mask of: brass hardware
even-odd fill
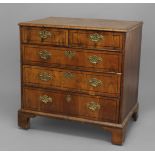
[[[121,75],[123,73],[116,73],[117,75]]]
[[[95,55],[91,56],[89,58],[90,63],[95,64],[96,64],[102,61],[102,58]]]
[[[46,60],[50,58],[51,56],[51,55],[48,51],[44,50],[40,51],[39,54],[40,58]]]
[[[52,98],[51,97],[47,95],[42,95],[44,96],[40,96],[40,101],[41,101],[46,104],[50,102],[51,104],[52,102]]]
[[[75,75],[69,72],[65,72],[64,74],[64,78],[69,79],[71,79],[75,77]]]
[[[44,81],[48,81],[52,79],[52,77],[49,73],[45,72],[40,73],[38,75],[40,80]]]
[[[75,52],[71,51],[66,51],[65,50],[64,55],[70,59],[71,59],[75,56]]]
[[[95,78],[93,78],[89,80],[89,82],[90,86],[95,87],[101,86],[102,85],[102,81]]]
[[[89,36],[89,37],[91,41],[96,42],[97,42],[103,39],[103,35],[96,33],[92,34]]]
[[[51,32],[44,30],[43,30],[39,32],[39,35],[41,39],[41,41],[44,41],[44,39],[48,39],[46,38],[51,37]]]
[[[100,109],[100,104],[97,103],[92,101],[93,102],[87,103],[87,108],[92,111],[95,111]]]
[[[68,96],[67,94],[65,98],[68,103],[72,100],[71,95],[68,94]]]

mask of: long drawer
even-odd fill
[[[70,70],[60,69],[42,67],[32,66],[25,65],[24,67],[23,65],[23,82],[27,84],[30,84],[47,88],[51,88],[55,87],[62,88],[66,88],[69,90],[73,90],[71,89],[78,90],[83,90],[93,92],[99,92],[105,94],[109,94],[112,96],[119,96],[120,92],[120,82],[121,76],[116,74],[94,74],[90,72],[83,72]]]
[[[57,48],[45,46],[25,45],[23,45],[22,48],[23,53],[22,55],[22,59],[24,64],[40,65],[44,64],[45,65],[51,65],[63,66],[74,67],[84,69],[88,69],[92,71],[99,70],[99,71],[112,72],[121,72],[122,55],[120,53],[116,53],[107,51],[85,50],[82,50],[70,48]]]
[[[86,118],[92,120],[104,121],[113,122],[117,122],[118,117],[118,113],[119,99],[105,98],[98,96],[94,96],[84,95],[60,91],[48,91],[44,89],[38,89],[30,88],[26,87],[28,88],[23,88],[24,97],[23,100],[23,108],[26,110],[41,111],[39,112],[50,113],[61,114],[65,115],[78,117],[82,118]]]

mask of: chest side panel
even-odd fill
[[[140,26],[138,27],[132,31],[128,32],[126,35],[125,52],[124,56],[123,77],[123,83],[122,81],[123,86],[122,93],[121,105],[120,114],[120,122],[122,122],[132,108],[138,101],[138,92],[139,70],[140,60],[141,44],[142,26]]]

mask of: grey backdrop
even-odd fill
[[[155,22],[154,18],[155,14],[155,4],[0,4],[0,149],[3,150],[151,150],[155,149],[155,124],[154,120],[155,102],[154,104],[155,96],[155,80]],[[18,128],[16,114],[17,116],[17,111],[20,107],[20,66],[19,41],[18,22],[41,18],[50,16],[82,17],[93,18],[135,20],[140,20],[144,21],[141,59],[140,80],[139,90],[140,112],[139,120],[136,123],[131,121],[129,125],[126,140],[123,146],[115,146],[110,143],[110,134],[95,126],[66,121],[54,120],[43,118],[36,118],[32,120],[31,130],[22,130]]]

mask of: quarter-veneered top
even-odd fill
[[[131,30],[132,29],[136,28],[138,26],[142,25],[142,22],[134,21],[115,20],[94,19],[79,18],[75,18],[57,17],[49,17],[44,19],[34,20],[32,21],[19,23],[20,26],[27,26],[44,27],[60,28],[75,29],[80,29],[97,30],[114,31],[126,32]]]

